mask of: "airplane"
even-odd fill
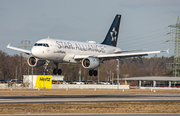
[[[53,60],[57,68],[53,69],[53,74],[56,75],[61,75],[62,71],[62,70],[58,68],[58,63],[72,63],[77,64],[81,63],[83,68],[88,69],[89,71],[89,75],[92,76],[97,76],[98,72],[95,69],[101,65],[99,64],[104,62],[103,61],[114,59],[119,59],[129,57],[139,57],[146,56],[149,54],[154,54],[163,52],[167,52],[170,50],[164,51],[165,50],[156,51],[142,52],[145,49],[137,50],[120,50],[122,49],[116,47],[118,38],[120,23],[121,19],[121,15],[117,14],[114,19],[113,23],[112,23],[108,32],[103,42],[99,44],[94,41],[80,42],[76,41],[64,40],[48,38],[42,39],[36,42],[32,48],[31,50],[27,50],[15,47],[8,45],[7,44],[7,48],[15,50],[26,53],[26,54],[31,55],[27,60],[28,65],[32,67],[35,67],[44,66],[44,75],[47,71],[47,69],[48,63]],[[141,52],[137,52],[137,51],[141,51]]]

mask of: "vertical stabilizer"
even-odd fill
[[[101,44],[104,44],[114,46],[116,47],[118,38],[119,29],[121,17],[121,15],[117,14],[108,32],[104,40]]]

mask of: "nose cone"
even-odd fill
[[[39,51],[37,47],[32,47],[31,51],[32,55],[38,57],[39,55]]]

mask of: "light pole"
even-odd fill
[[[81,81],[81,74],[82,76],[81,72],[82,73],[81,69],[81,65],[79,68],[79,81]]]
[[[99,75],[100,71],[99,70],[99,66],[98,69],[98,85],[99,83]]]
[[[16,83],[15,88],[17,85],[17,65],[16,68]]]
[[[112,86],[114,83],[114,73],[112,73]]]
[[[32,68],[32,90],[33,88],[33,66]]]
[[[109,79],[113,84],[111,74],[111,69],[110,71]]]
[[[117,85],[118,83],[117,89],[119,89],[119,59],[116,59],[118,63],[117,64]]]

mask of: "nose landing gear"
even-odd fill
[[[48,69],[48,65],[50,61],[46,60],[44,63],[43,71],[43,75],[47,75]],[[53,69],[53,74],[55,75],[59,74],[57,75],[60,75],[62,74],[62,70],[60,69],[58,69],[58,63],[55,63],[56,67],[57,68]]]
[[[44,64],[43,73],[43,75],[47,75],[48,69],[47,67],[50,61],[46,60]]]

